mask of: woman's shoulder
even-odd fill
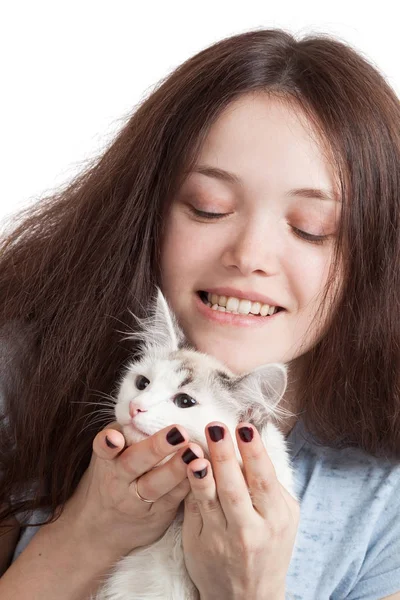
[[[301,519],[291,570],[292,581],[298,581],[303,566],[302,557],[307,555],[308,565],[314,565],[307,573],[316,583],[315,596],[304,597],[356,598],[371,599],[382,598],[400,590],[400,520],[398,516],[398,498],[400,494],[400,463],[390,459],[375,457],[357,448],[331,448],[321,444],[300,424],[289,441],[295,477],[295,486],[301,505]]]
[[[369,489],[371,495],[376,495],[379,489],[379,499],[383,500],[400,489],[400,462],[388,457],[380,456],[374,456],[356,447],[333,448],[320,443],[306,428],[303,422],[299,421],[292,436],[288,438],[289,447],[293,464],[302,482],[303,487],[318,483],[318,487],[324,486],[331,491],[331,495],[353,492],[357,498],[359,493],[363,490],[364,496]],[[298,491],[303,493],[304,489]]]

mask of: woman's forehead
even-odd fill
[[[264,190],[268,186],[274,187],[274,192],[283,190],[289,193],[297,189],[320,189],[320,197],[337,197],[337,187],[334,167],[329,161],[316,132],[309,121],[294,107],[265,95],[255,97],[251,96],[242,98],[226,109],[210,129],[197,157],[196,163],[186,175],[189,180],[204,185],[212,185],[219,189],[230,189],[241,192],[246,188],[250,191]]]

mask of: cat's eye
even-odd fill
[[[140,375],[136,377],[135,384],[137,388],[137,389],[142,390],[146,388],[149,384],[150,382],[145,376],[141,375]]]
[[[196,400],[185,393],[180,393],[175,396],[173,401],[178,408],[186,408],[191,407],[197,404]]]

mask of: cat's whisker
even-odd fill
[[[103,402],[81,401],[71,401],[71,403],[79,403],[89,405],[93,405],[97,406],[98,405],[102,407],[107,406],[107,405],[107,404]],[[116,404],[116,402],[110,402],[108,405],[110,406],[115,406]]]
[[[85,426],[81,429],[78,435],[79,435],[84,432],[87,428],[91,426],[96,425],[96,423],[102,423],[104,420],[104,416],[102,419],[92,420]],[[114,421],[112,420],[108,422],[110,423],[105,422],[104,425],[104,429],[108,424],[112,425],[110,424]]]
[[[107,409],[103,409],[105,410],[101,410],[96,413],[98,415],[110,415],[114,417],[115,417],[115,412],[113,410]],[[87,416],[89,416],[88,414]]]
[[[105,408],[94,410],[96,411],[87,412],[77,417],[76,416],[77,420],[85,418],[92,419],[97,415],[108,415],[113,416],[113,417],[115,421],[115,411],[113,407],[103,407]]]
[[[84,422],[79,434],[80,436],[86,429],[91,428],[97,429],[96,433],[106,427],[107,427],[107,422],[113,423],[111,422],[113,421],[109,421],[106,419],[100,419],[102,420],[94,421]]]
[[[108,416],[111,418],[115,421],[115,415],[114,411],[108,409],[104,409],[104,410],[99,411],[95,414],[95,418],[93,418],[93,414],[88,414],[82,415],[76,420],[85,419],[90,419],[92,423],[96,422],[96,420],[99,420],[103,419]]]
[[[94,394],[93,395],[103,398],[108,399],[115,403],[117,403],[117,401],[112,395],[107,393],[100,390],[93,389],[89,389],[90,392]]]

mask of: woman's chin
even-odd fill
[[[212,356],[220,362],[235,375],[240,376],[268,363],[279,362],[276,356],[267,356],[263,357],[259,355],[254,355],[243,347],[236,349],[232,345],[230,349],[225,345],[214,345],[206,342],[202,344],[201,341],[196,348],[198,350]]]

